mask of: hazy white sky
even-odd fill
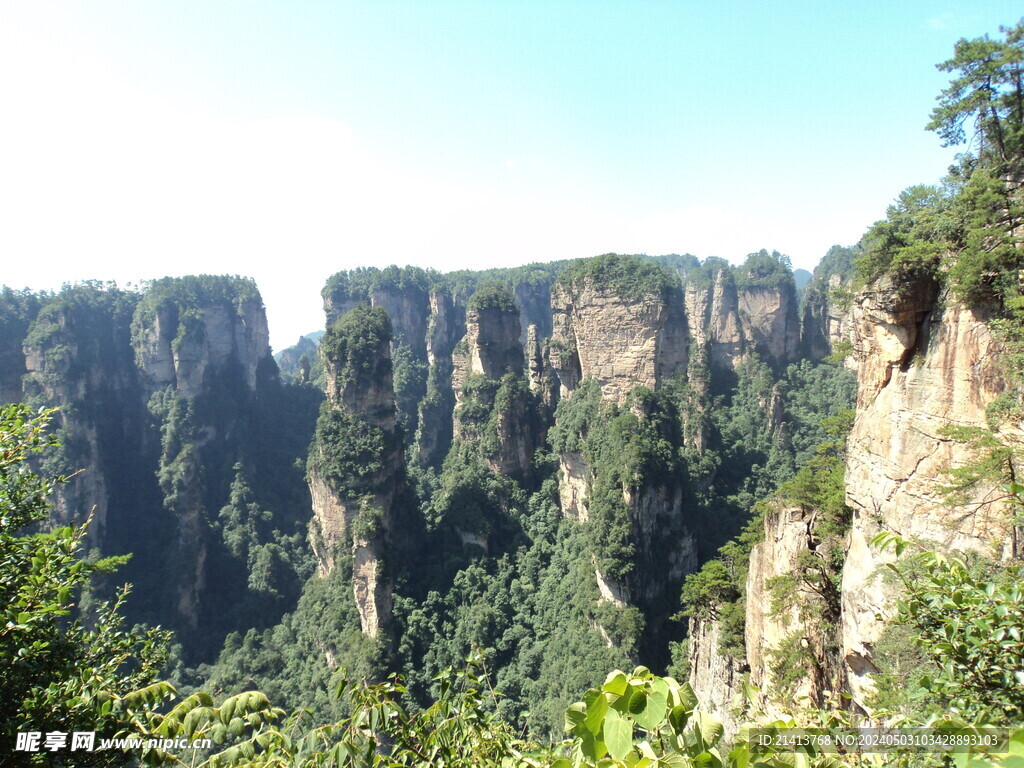
[[[443,270],[517,264],[615,251],[723,256],[735,261],[761,247],[789,253],[795,265],[810,269],[833,243],[852,244],[906,185],[938,180],[953,157],[923,126],[946,77],[932,65],[948,57],[957,38],[978,36],[1020,19],[1017,2],[831,1],[547,0],[440,0],[433,2],[144,2],[0,0],[0,283],[45,290],[80,279],[114,279],[121,283],[187,273],[229,273],[255,276],[267,305],[273,345],[278,351],[323,323],[319,290],[331,272],[363,265],[416,264]]]

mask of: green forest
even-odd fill
[[[273,355],[256,282],[241,276],[162,278],[133,291],[93,281],[52,293],[0,292],[0,662],[0,766],[627,766],[1024,766],[1024,486],[1020,426],[1024,419],[1024,21],[992,38],[962,40],[939,69],[952,77],[927,125],[944,143],[964,149],[939,185],[907,188],[856,245],[833,247],[799,288],[788,256],[761,249],[736,266],[718,258],[613,254],[520,267],[444,273],[415,267],[359,268],[330,276],[322,292],[327,328],[321,340]],[[995,352],[956,379],[956,398],[977,400],[980,418],[935,417],[934,447],[967,459],[934,471],[939,506],[992,533],[989,549],[949,546],[890,524],[885,506],[899,489],[882,488],[873,509],[854,501],[849,472],[862,472],[871,430],[855,426],[880,390],[898,385],[954,398],[928,376],[960,365],[948,339],[966,316]],[[819,737],[868,727],[913,729],[955,750],[827,748]],[[885,605],[862,607],[849,594],[848,559],[874,557]],[[47,734],[94,733],[97,740],[140,738],[138,746],[75,751],[40,747]],[[852,662],[849,613],[859,610],[883,626]]]

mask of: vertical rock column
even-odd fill
[[[309,461],[309,481],[314,513],[310,536],[321,576],[327,576],[350,557],[354,595],[363,633],[372,637],[389,631],[393,590],[382,559],[388,545],[399,492],[404,483],[404,464],[401,435],[397,425],[390,353],[392,328],[386,312],[380,307],[359,306],[351,310],[327,330],[321,345],[327,379],[327,399],[319,419]]]

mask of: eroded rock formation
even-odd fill
[[[854,693],[860,703],[871,688],[873,646],[882,629],[875,615],[890,615],[893,595],[882,579],[879,565],[887,559],[868,544],[880,530],[891,531],[946,551],[972,549],[999,557],[1004,552],[1009,534],[1005,510],[984,501],[985,488],[965,506],[953,506],[942,489],[951,482],[945,471],[971,460],[972,450],[943,432],[948,427],[985,427],[985,408],[1005,389],[1000,369],[1000,349],[985,322],[985,308],[965,308],[930,283],[918,281],[902,287],[886,282],[858,295],[854,308],[855,332],[854,342],[859,362],[858,414],[849,438],[846,483],[848,505],[855,511],[843,575],[843,648]]]
[[[320,347],[324,361],[329,410],[321,416],[311,453],[309,484],[313,505],[313,520],[310,527],[310,541],[317,558],[319,574],[324,577],[339,567],[342,557],[351,563],[353,592],[363,634],[374,637],[389,631],[393,588],[383,563],[389,545],[397,505],[404,480],[404,460],[395,404],[390,355],[392,328],[385,310],[363,306],[354,308],[329,328]]]
[[[621,403],[631,389],[639,385],[653,389],[677,372],[686,370],[688,330],[681,300],[672,300],[660,291],[643,291],[634,296],[625,296],[614,286],[587,279],[581,284],[558,283],[552,291],[553,327],[551,363],[560,380],[562,397],[569,395],[584,378],[593,377],[599,384],[606,399]]]

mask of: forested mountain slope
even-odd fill
[[[339,665],[376,678],[400,670],[423,697],[435,673],[462,660],[475,645],[484,650],[506,699],[507,714],[540,731],[557,730],[566,701],[614,667],[642,661],[657,669],[686,663],[676,648],[687,632],[677,615],[683,579],[745,525],[751,505],[793,474],[824,438],[822,422],[853,403],[853,376],[802,340],[810,330],[827,338],[826,316],[800,313],[792,274],[785,257],[761,251],[736,268],[713,258],[616,256],[479,273],[438,274],[414,268],[361,269],[332,276],[323,292],[328,327],[314,359],[299,349],[283,382],[269,353],[265,318],[255,284],[242,278],[197,277],[157,281],[140,294],[91,283],[52,296],[5,293],[3,377],[7,396],[60,407],[61,472],[84,468],[62,491],[57,510],[69,519],[95,509],[91,544],[105,554],[134,553],[121,575],[135,584],[128,616],[175,629],[184,679],[230,688],[256,683],[297,706]]]
[[[254,738],[234,762],[314,751],[320,738],[336,741],[305,764],[326,765],[356,742],[372,762],[390,747],[425,765],[419,742],[439,738],[455,764],[486,753],[487,764],[620,765],[723,763],[712,751],[723,730],[706,712],[717,712],[730,739],[743,721],[854,723],[859,717],[933,723],[939,715],[1006,726],[1020,721],[1024,614],[1017,566],[1024,553],[1024,300],[1022,296],[1024,133],[1019,24],[999,40],[962,41],[944,69],[960,74],[944,92],[930,127],[954,145],[972,121],[977,141],[940,186],[908,188],[854,248],[833,247],[799,294],[786,256],[761,250],[736,267],[716,258],[606,256],[512,269],[442,274],[411,267],[338,272],[322,291],[327,325],[313,358],[307,344],[280,357],[290,368],[283,377],[270,353],[262,299],[251,279],[203,276],[159,280],[136,292],[92,282],[52,294],[0,293],[0,396],[58,410],[53,426],[61,447],[35,459],[48,440],[22,410],[4,411],[0,529],[9,618],[0,634],[0,683],[23,698],[3,702],[12,723],[21,700],[40,718],[95,715],[118,726],[138,711],[142,729],[184,732],[201,721]],[[573,735],[572,759],[538,748],[538,761],[513,752],[513,732],[545,740],[564,728]],[[168,715],[155,711],[170,689],[152,682],[163,668],[183,693],[196,686],[230,697],[219,711],[205,692],[186,699]],[[136,588],[125,605],[96,606],[119,582],[87,582],[132,553],[121,572]],[[263,726],[282,717],[254,687],[299,713],[290,727],[310,734],[299,742]],[[121,608],[131,620],[170,627],[175,644],[169,660],[159,653],[163,633],[120,632]],[[21,466],[32,460],[43,477],[67,473],[46,519],[49,482]],[[41,687],[52,655],[71,678]],[[472,667],[455,691],[450,679],[469,657]],[[740,736],[734,765],[752,764]],[[308,730],[301,718],[345,724]],[[398,672],[409,690],[384,681]]]

